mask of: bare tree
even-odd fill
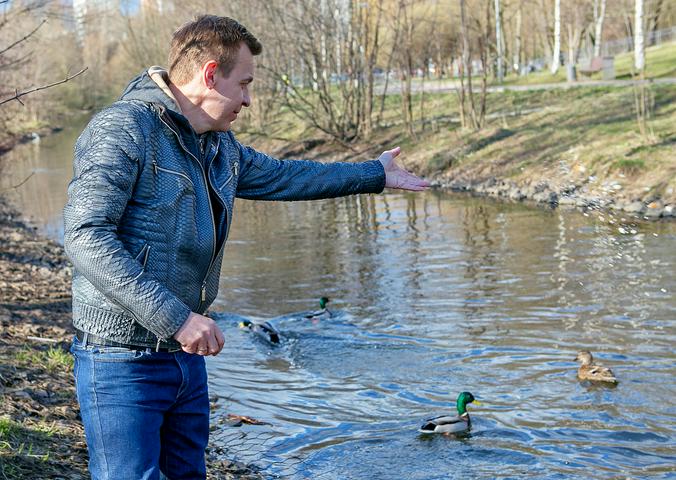
[[[561,0],[555,0],[554,17],[554,37],[552,57],[550,71],[552,74],[556,74],[558,70],[560,63],[561,37]]]
[[[549,60],[552,59],[552,54],[554,46],[553,43],[553,31],[551,27],[550,11],[549,0],[539,0],[538,8],[539,6],[540,15],[536,15],[536,21],[539,27],[540,38],[540,42],[542,46],[542,50],[545,58]]]
[[[649,16],[649,20],[647,30],[650,34],[650,46],[656,42],[656,37],[655,33],[658,28],[661,16],[664,10],[664,0],[655,0],[651,14]]]
[[[411,7],[412,2],[404,0],[399,0],[397,17],[400,19],[401,37],[401,41],[399,51],[400,90],[401,94],[402,110],[402,116],[406,130],[410,137],[415,138],[415,133],[413,127],[412,83],[412,75],[414,74],[413,49],[412,50],[413,42],[414,22],[412,18]]]
[[[515,19],[516,24],[514,29],[513,54],[513,62],[512,60],[513,67],[519,75],[521,73],[522,57],[522,23],[523,1],[519,0],[516,12]]]
[[[484,5],[485,11],[485,24],[482,25],[481,20],[473,16],[468,16],[466,0],[459,0],[462,49],[462,60],[459,78],[461,87],[458,89],[460,118],[462,127],[477,130],[482,129],[485,119],[487,87],[487,78],[489,66],[488,58],[490,45],[487,39],[491,37],[490,10],[490,0],[486,1]],[[476,43],[479,60],[481,79],[481,90],[477,99],[473,85],[473,73],[474,51],[471,46]],[[475,35],[471,36],[474,31]]]
[[[41,127],[52,114],[56,96],[43,92],[66,83],[82,74],[87,68],[82,68],[74,75],[69,67],[62,68],[65,61],[64,52],[68,52],[64,37],[70,35],[59,20],[61,5],[51,5],[46,1],[33,1],[31,2],[5,2],[0,5],[0,34],[0,136],[0,144],[7,141],[10,145],[13,138]],[[40,91],[41,95],[30,95]]]
[[[632,74],[634,81],[634,88],[635,110],[638,129],[641,136],[645,142],[650,143],[653,136],[649,126],[649,122],[651,115],[653,100],[649,85],[645,80],[645,48],[644,35],[645,29],[644,0],[635,0],[634,13],[634,68]]]
[[[471,99],[471,76],[472,72],[471,65],[471,47],[467,23],[466,0],[459,0],[460,4],[460,17],[462,48],[462,59],[459,78],[460,80],[460,88],[458,89],[459,101],[459,109],[461,124],[463,128],[468,128],[468,123],[466,103],[468,102],[468,95]],[[467,78],[468,86],[464,85]]]
[[[280,2],[260,2],[258,22],[263,21],[275,26],[267,32],[263,43],[285,46],[274,50],[278,57],[272,61],[267,57],[261,61],[264,70],[282,86],[283,101],[292,113],[318,130],[345,145],[370,133],[373,127],[373,105],[375,77],[373,73],[381,44],[382,1],[360,2],[355,1],[327,0],[318,3],[311,0],[302,0],[293,4],[284,4]],[[307,83],[312,88],[304,88]]]
[[[639,72],[644,72],[645,64],[645,53],[644,30],[644,0],[635,0],[634,31],[634,63],[635,69]]]
[[[497,79],[498,83],[502,83],[504,75],[503,72],[503,46],[502,25],[502,21],[500,5],[500,0],[494,0],[495,4],[495,27],[496,43],[497,59],[496,57]]]
[[[578,61],[582,39],[591,24],[589,5],[587,0],[574,0],[568,3],[568,8],[565,15],[562,14],[567,27],[567,41],[568,57],[567,61],[568,65],[575,65]]]
[[[595,26],[594,31],[594,57],[599,57],[601,53],[603,25],[605,17],[606,5],[606,0],[594,0],[594,22]]]

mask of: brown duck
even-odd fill
[[[574,360],[581,362],[581,366],[579,367],[577,375],[580,380],[587,380],[597,382],[602,382],[614,384],[618,383],[616,378],[610,368],[594,364],[592,354],[588,351],[580,351]]]

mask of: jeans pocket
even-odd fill
[[[103,346],[93,345],[92,350],[93,359],[98,362],[130,362],[143,360],[151,357],[152,353],[150,349],[144,350],[133,350],[128,348],[122,347]]]
[[[83,345],[79,339],[74,338],[70,350],[73,355],[77,358],[78,354],[85,354],[93,357],[98,360],[105,360],[108,356],[113,361],[125,361],[125,359],[133,360],[138,358],[142,358],[151,355],[152,349],[150,348],[142,350],[131,349],[127,347],[103,346],[102,345],[90,344]]]

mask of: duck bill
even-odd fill
[[[480,402],[481,401],[476,400],[475,399],[472,403],[475,405],[480,406],[484,405]]]

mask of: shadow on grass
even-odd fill
[[[499,128],[493,133],[486,136],[482,136],[477,139],[469,138],[469,143],[462,147],[449,152],[447,151],[436,153],[429,161],[427,167],[427,173],[434,173],[450,167],[457,161],[464,157],[477,152],[493,144],[510,137],[516,133],[512,130]]]
[[[641,145],[631,149],[625,154],[626,157],[630,157],[639,153],[645,152],[649,152],[656,149],[664,147],[668,147],[676,144],[676,135],[669,137],[665,138],[658,142],[650,144]]]

